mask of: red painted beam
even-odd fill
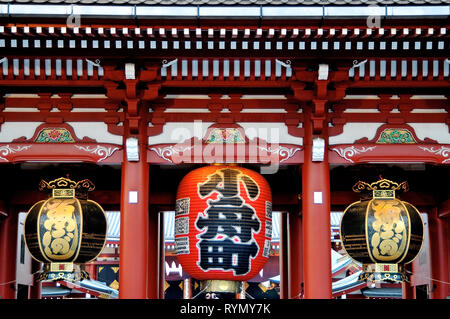
[[[52,123],[75,122],[105,122],[107,118],[112,116],[117,118],[117,120],[123,121],[125,116],[123,112],[106,113],[104,112],[76,112],[78,113],[70,112],[30,112],[27,115],[26,112],[2,112],[1,115],[5,122],[48,122]]]
[[[421,208],[430,207],[436,204],[435,200],[431,192],[427,193],[421,192],[410,191],[403,194],[401,199],[410,203],[416,207]],[[346,207],[352,203],[360,200],[359,194],[351,191],[331,191],[331,205],[337,208],[341,208]]]
[[[335,112],[342,112],[347,109],[378,109],[380,105],[387,106],[391,108],[397,107],[403,103],[407,102],[411,104],[413,108],[424,109],[436,109],[445,108],[449,106],[450,104],[449,100],[439,99],[409,99],[404,100],[396,99],[380,99],[352,99],[342,100],[336,103],[332,107]],[[344,115],[349,113],[345,113]]]
[[[349,88],[390,88],[415,88],[419,87],[428,88],[426,87],[435,88],[446,88],[450,87],[449,81],[445,80],[434,80],[432,76],[427,80],[382,80],[378,81],[372,80],[367,80],[349,81]]]
[[[414,113],[405,112],[401,113],[342,113],[338,116],[345,118],[347,122],[360,123],[372,122],[379,123],[388,123],[391,121],[398,121],[402,124],[407,122],[420,123],[445,123],[448,117],[448,113]],[[335,116],[327,116],[330,120]]]
[[[54,98],[50,98],[45,100],[52,107],[58,107],[62,103],[68,102],[74,108],[103,108],[110,111],[117,111],[121,105],[119,103],[115,103],[109,99],[105,97],[106,98],[72,98],[68,99]],[[5,97],[4,100],[4,107],[21,108],[39,107],[39,104],[43,102],[43,99],[39,98],[29,98],[9,97]]]
[[[5,122],[12,122],[37,121],[44,122],[48,119],[53,119],[52,122],[105,122],[108,118],[115,117],[117,121],[123,121],[125,116],[123,112],[60,112],[56,113],[52,112],[32,112],[28,113],[18,112],[7,112],[1,114]],[[388,122],[394,122],[405,123],[409,122],[420,123],[445,123],[448,118],[447,113],[408,113],[404,112],[395,115],[387,113],[370,113],[370,120],[367,113],[342,113],[337,116],[331,115],[327,116],[330,122],[335,118],[345,118],[346,122],[360,123],[373,122],[379,123]],[[237,122],[277,122],[284,123],[293,118],[291,114],[285,113],[241,113],[233,112],[231,113],[219,113],[224,118],[231,118]],[[165,122],[184,122],[198,120],[209,122],[216,122],[218,115],[217,113],[199,113],[192,112],[188,113],[163,113]],[[303,121],[304,116],[300,115],[296,116],[296,120]]]
[[[47,194],[37,191],[30,191],[22,190],[20,193],[16,192],[13,193],[10,198],[10,203],[13,205],[32,205],[37,202],[41,200],[45,200],[48,198]],[[101,206],[106,205],[120,205],[120,191],[96,189],[92,194],[89,194],[89,199],[98,202]]]
[[[38,86],[51,87],[57,88],[58,87],[64,88],[71,87],[98,87],[102,88],[110,81],[98,80],[67,80],[45,79],[17,79],[13,80],[9,79],[0,79],[0,85],[3,86],[34,87]]]
[[[159,103],[164,109],[177,108],[188,109],[209,108],[212,103],[217,104],[224,107],[231,108],[239,106],[239,109],[256,109],[260,108],[281,109],[289,110],[296,113],[301,106],[291,99],[250,99],[233,98],[229,99],[221,99],[221,94],[219,98],[198,99],[180,98],[175,99],[167,98],[161,98],[152,102],[152,106],[156,107]]]

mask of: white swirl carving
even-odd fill
[[[193,146],[167,146],[165,147],[152,147],[151,150],[153,150],[158,156],[167,161],[173,163],[172,156],[175,154],[179,154],[184,152],[193,148]]]
[[[285,161],[292,157],[293,157],[296,152],[302,150],[299,148],[290,148],[282,146],[279,146],[275,148],[270,147],[258,146],[259,149],[267,152],[272,154],[276,154],[281,157],[280,163]]]
[[[117,147],[107,147],[99,145],[96,146],[91,148],[90,146],[86,146],[74,145],[75,147],[79,149],[96,155],[101,156],[101,157],[97,162],[103,161],[104,160],[112,155],[115,151],[120,149]]]
[[[365,153],[365,152],[374,150],[377,146],[367,147],[363,147],[359,149],[354,146],[349,146],[351,147],[341,148],[333,148],[332,150],[337,152],[341,157],[348,161],[352,163],[354,163],[354,161],[349,157],[352,157],[357,154]]]
[[[172,157],[176,154],[179,155],[188,150],[192,149],[194,146],[168,146],[164,147],[155,147],[149,148],[153,151],[160,157],[165,160],[169,162],[173,163]],[[292,157],[296,152],[302,150],[299,148],[291,148],[280,146],[274,148],[270,147],[258,146],[259,150],[265,151],[271,154],[275,154],[281,157],[280,163],[285,161]]]
[[[441,146],[441,148],[434,149],[436,148],[432,147],[429,147],[419,146],[422,150],[427,151],[434,154],[442,156],[444,158],[441,163],[445,163],[450,162],[450,157],[449,159],[450,153],[450,148],[445,146]]]
[[[27,149],[31,148],[31,145],[18,146],[15,148],[9,146],[11,145],[5,145],[0,147],[0,151],[1,155],[6,156],[12,153],[16,153]],[[1,156],[0,155],[0,159],[5,161],[8,162],[9,162],[9,160]]]

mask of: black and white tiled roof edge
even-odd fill
[[[343,5],[347,6],[376,5],[435,5],[450,4],[450,0],[0,0],[0,3],[21,4],[69,4],[122,5],[149,5],[172,6],[195,6],[199,5],[204,6],[265,6],[318,6],[327,5],[336,6]]]

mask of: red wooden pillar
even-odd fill
[[[146,160],[146,152],[147,138],[144,124],[141,119],[140,128],[140,134],[133,136],[126,134],[124,137],[124,145],[127,138],[133,137],[138,139],[139,161],[128,161],[127,154],[125,150],[122,168],[121,209],[120,249],[119,298],[124,299],[143,299],[147,298],[147,289],[148,283],[147,279],[148,263],[149,216],[148,203],[149,166]]]
[[[32,260],[32,264],[31,269],[33,274],[33,284],[30,288],[29,297],[31,299],[41,299],[42,297],[42,282],[38,281],[38,273],[41,268],[42,264],[36,261],[37,260]]]
[[[288,213],[288,250],[289,254],[288,259],[288,299],[298,299],[302,297],[303,287],[302,288],[303,280],[303,258],[302,235],[302,220],[298,211]]]
[[[10,215],[1,222],[0,223],[0,299],[16,299],[16,282],[16,255],[17,237],[18,215],[14,212],[10,212]]]
[[[165,277],[165,231],[164,222],[165,216],[164,212],[160,211],[158,215],[159,215],[159,235],[160,245],[159,252],[160,250],[160,255],[159,262],[160,260],[159,271],[159,299],[164,299]]]
[[[327,139],[324,133],[318,136],[313,136],[313,127],[312,123],[313,117],[310,110],[306,108],[305,113],[305,134],[303,142],[304,146],[304,163],[302,169],[302,211],[303,233],[303,247],[305,298],[310,299],[327,299],[332,297],[331,258],[330,215],[330,192],[329,169],[327,146]],[[312,161],[312,154],[313,138],[320,137],[325,141],[324,156],[322,161]],[[325,124],[322,130],[326,130]]]
[[[448,255],[447,236],[448,232],[446,220],[439,218],[438,209],[434,207],[431,211],[429,221],[430,233],[429,231],[430,241],[431,271],[431,278],[436,280],[431,280],[431,299],[445,299],[449,294],[449,284],[448,286],[449,278]]]
[[[403,282],[402,285],[402,299],[413,299],[414,297],[414,289],[409,282]],[[405,265],[405,271],[409,273],[413,272],[412,271],[412,263],[410,263]]]
[[[85,270],[89,275],[91,279],[96,280],[98,279],[97,274],[97,267],[94,263],[93,261],[86,264],[85,265]]]
[[[161,249],[160,242],[160,235],[159,214],[158,210],[152,209],[149,216],[149,231],[148,254],[148,286],[147,297],[151,299],[156,299],[160,298],[159,292],[160,288],[160,259],[161,261],[160,254],[161,256],[160,249]]]
[[[288,230],[288,212],[281,212],[280,217],[280,252],[279,257],[280,279],[280,299],[289,299],[289,268],[288,264],[289,260],[289,253]]]

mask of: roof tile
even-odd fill
[[[224,5],[265,5],[269,6],[304,5],[374,5],[427,5],[450,4],[450,0],[0,0],[0,3],[15,3],[19,4],[32,3],[40,4],[44,3],[49,4],[59,4],[63,3],[70,4],[111,4],[122,5],[126,4],[131,5],[160,5],[164,6],[177,5],[189,5],[193,6],[200,5],[209,5],[213,6]]]

